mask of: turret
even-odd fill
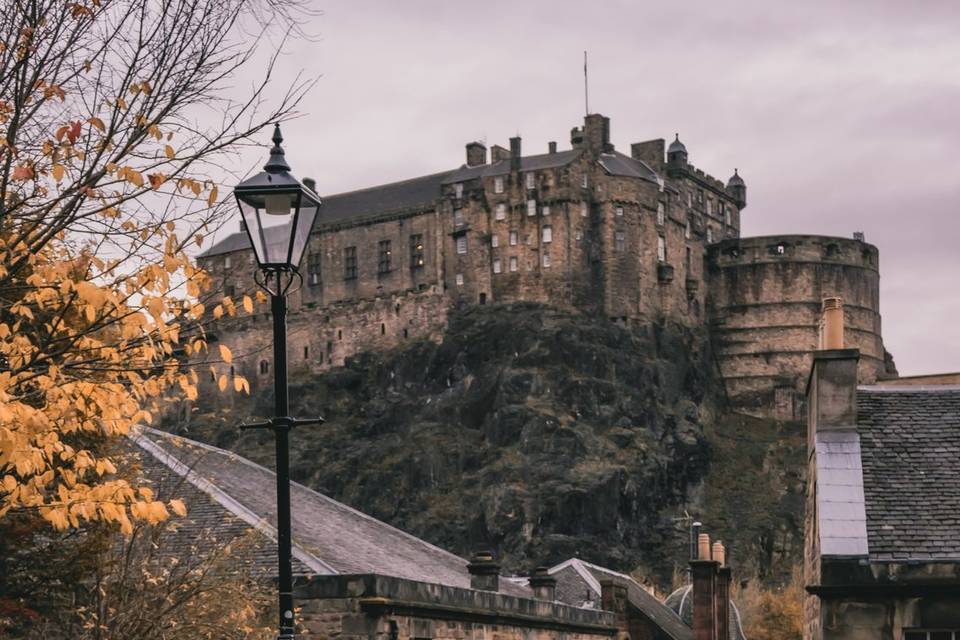
[[[684,144],[679,141],[679,135],[677,132],[675,140],[668,146],[667,155],[668,174],[673,177],[678,175],[687,168],[688,158],[687,150]]]
[[[735,169],[735,173],[729,180],[726,189],[731,195],[733,198],[735,203],[739,209],[745,208],[747,204],[746,194],[747,190],[744,180],[739,176],[737,168]]]

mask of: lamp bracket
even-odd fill
[[[254,271],[254,279],[257,285],[263,290],[272,296],[286,296],[297,291],[302,287],[303,277],[296,268],[262,268]]]
[[[264,428],[269,429],[284,429],[288,430],[298,426],[304,426],[318,424],[325,424],[324,418],[320,417],[301,419],[294,418],[286,416],[271,418],[264,422],[254,423],[241,423],[239,428],[243,430],[260,429]]]

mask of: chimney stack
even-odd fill
[[[549,154],[555,154],[557,151],[557,142],[555,141],[552,141],[548,142],[548,150]]]
[[[510,148],[511,170],[516,171],[520,170],[521,150],[521,136],[510,137]]]
[[[496,163],[509,158],[509,153],[507,149],[498,145],[493,145],[491,148],[491,163]]]
[[[820,324],[820,349],[814,353],[813,364],[807,386],[809,433],[811,437],[819,430],[856,430],[856,394],[859,353],[857,349],[844,348],[844,327],[842,303],[840,297],[828,297],[823,300]]]
[[[486,164],[486,146],[480,142],[475,141],[466,144],[466,163],[468,167],[480,166]]]
[[[495,560],[491,551],[479,551],[473,555],[467,567],[471,577],[471,588],[477,590],[498,592],[499,588],[499,576],[500,566]]]
[[[548,568],[543,566],[538,566],[533,572],[530,577],[529,584],[534,593],[534,598],[551,602],[556,600],[556,589],[557,579],[548,573]]]
[[[303,184],[309,189],[316,194],[316,183],[315,179],[307,177],[302,180]]]
[[[727,566],[723,566],[718,569],[716,583],[716,605],[717,615],[716,630],[718,640],[728,640],[730,637],[730,586],[732,575],[731,569]]]
[[[726,564],[726,550],[722,542],[716,540],[711,546],[710,535],[700,532],[701,525],[698,521],[691,526],[691,552],[690,571],[692,579],[692,627],[694,640],[729,640],[730,626],[730,608],[729,603],[730,593],[731,571]]]

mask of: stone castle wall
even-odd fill
[[[860,383],[872,383],[885,372],[885,353],[881,336],[878,252],[875,246],[856,240],[830,237],[795,235],[729,239],[708,248],[710,320],[718,361],[730,400],[737,408],[752,415],[796,419],[802,415],[802,398],[818,340],[822,298],[840,295],[844,305],[846,344],[861,350]]]

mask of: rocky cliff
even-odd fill
[[[530,304],[477,306],[453,313],[442,343],[418,342],[391,352],[364,354],[321,376],[292,375],[291,394],[294,416],[324,415],[326,425],[302,428],[293,434],[293,478],[463,556],[483,547],[495,550],[507,570],[520,571],[575,556],[627,571],[638,567],[664,584],[687,551],[685,510],[701,508],[715,515],[722,530],[737,530],[730,518],[750,515],[723,508],[726,499],[717,487],[733,486],[742,502],[759,489],[728,463],[743,464],[738,449],[717,434],[722,424],[723,390],[705,332],[671,324],[623,325]],[[234,410],[195,417],[186,434],[237,451],[272,468],[272,439],[268,433],[239,432],[235,426],[249,412]],[[775,514],[743,535],[754,556],[757,537],[781,528],[783,519]],[[793,509],[789,496],[796,488],[796,478],[755,508]],[[776,442],[753,445],[761,470]],[[268,416],[273,398],[259,397],[250,412]],[[719,484],[704,481],[708,474],[720,474]],[[716,447],[727,453],[710,465]]]

